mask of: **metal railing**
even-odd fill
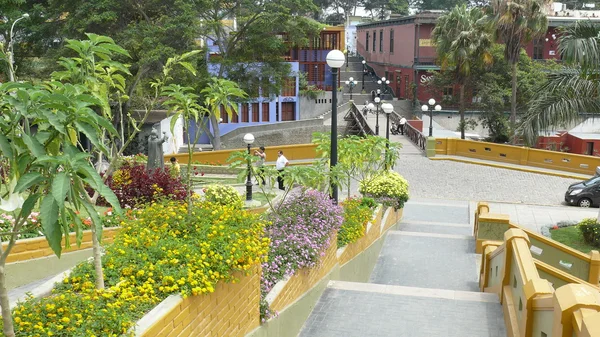
[[[422,150],[425,151],[426,145],[426,137],[423,133],[419,131],[414,127],[408,123],[405,124],[405,129],[407,137],[418,147]]]
[[[353,118],[352,119],[356,122],[356,126],[357,126],[361,134],[366,135],[374,135],[374,133],[369,126],[364,116],[354,103],[352,103],[347,115],[347,117]]]

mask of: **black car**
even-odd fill
[[[573,205],[577,205],[581,207],[588,207],[600,205],[600,176],[596,176],[591,179],[570,185],[565,195],[565,200],[568,204]]]

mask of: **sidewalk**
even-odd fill
[[[428,159],[433,160],[447,160],[493,167],[522,171],[533,173],[543,174],[575,179],[582,180],[586,180],[592,177],[591,175],[580,174],[557,170],[514,164],[474,158],[450,155],[437,155]]]

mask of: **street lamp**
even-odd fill
[[[366,72],[366,60],[362,60],[361,62],[363,66],[362,84],[362,91],[366,90],[364,88],[364,80]]]
[[[25,19],[29,17],[29,14],[25,13],[21,16],[21,17],[15,20],[12,25],[10,31],[10,39],[8,47],[9,53],[9,77],[11,82],[14,82],[15,78],[14,77],[14,66],[13,45],[13,33],[15,25],[19,20]]]
[[[435,99],[431,98],[428,101],[429,106],[424,104],[421,108],[424,113],[429,112],[430,123],[429,128],[429,137],[432,137],[433,135],[432,116],[433,110],[437,111],[441,111],[442,107],[438,104],[439,105],[435,105]]]
[[[356,83],[353,78],[354,77],[350,77],[349,80],[345,81],[345,83],[349,88],[350,96],[350,100],[353,100],[352,91]]]
[[[389,117],[393,110],[393,105],[389,103],[384,103],[380,106],[386,115],[386,141],[387,139],[386,146],[386,160],[387,162],[387,158],[389,149],[389,138],[390,130]],[[386,167],[387,169],[387,165],[386,163]]]
[[[251,163],[250,159],[248,159],[248,164],[247,170],[248,170],[246,186],[246,201],[251,201],[252,199],[252,189],[251,174],[252,170]],[[248,156],[249,155],[250,157],[250,151],[251,145],[254,141],[255,140],[254,136],[250,133],[248,133],[244,135],[243,140],[247,145]]]
[[[331,50],[326,57],[326,61],[332,72],[332,107],[331,130],[331,148],[330,169],[334,168],[337,164],[337,77],[339,68],[343,66],[345,59],[344,54],[338,50]],[[337,185],[332,180],[331,186],[332,192],[331,197],[336,205],[338,201],[338,192]]]
[[[378,122],[379,108],[381,100],[379,97],[375,97],[374,101],[376,105],[376,134],[379,135],[379,127]]]

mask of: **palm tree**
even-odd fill
[[[211,81],[205,89],[203,89],[201,93],[204,97],[204,104],[208,111],[209,118],[213,127],[213,133],[208,133],[209,138],[214,147],[214,150],[220,150],[221,146],[219,123],[219,119],[221,114],[221,108],[222,106],[230,119],[233,113],[237,113],[237,105],[236,101],[247,97],[247,95],[235,82],[220,78],[212,78]]]
[[[482,64],[489,64],[493,58],[489,50],[493,41],[490,29],[483,24],[484,13],[478,8],[468,8],[463,4],[455,7],[448,13],[440,17],[432,33],[432,37],[442,70],[451,72],[460,90],[459,104],[461,139],[465,139],[465,125],[464,121],[465,101],[465,86],[471,78],[471,70]]]
[[[548,80],[537,92],[537,96],[532,101],[520,127],[526,142],[531,145],[536,143],[539,132],[558,126],[565,125],[578,119],[581,112],[594,113],[600,113],[600,79],[598,75],[600,71],[600,24],[582,21],[570,26],[560,28],[558,41],[559,45],[558,51],[562,56],[565,66],[558,71],[553,72],[548,75]]]
[[[505,59],[511,66],[512,86],[511,109],[510,121],[514,130],[516,124],[517,88],[517,68],[521,47],[528,43],[533,39],[540,37],[546,32],[548,26],[548,22],[543,10],[544,6],[550,2],[550,0],[493,0],[491,3],[492,14],[489,18],[496,30],[497,35],[505,45],[505,49],[504,53]]]

